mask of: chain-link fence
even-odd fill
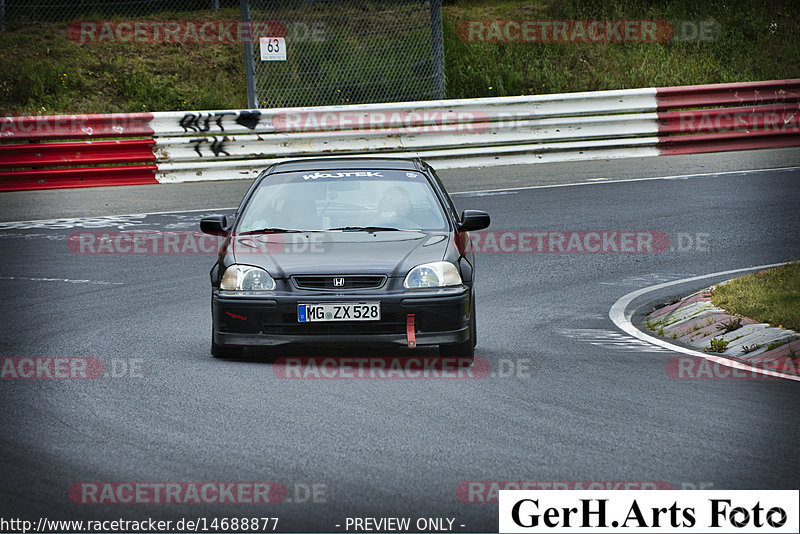
[[[101,43],[111,46],[133,40],[166,43],[204,42],[205,22],[213,20],[240,20],[226,42],[242,42],[244,49],[242,79],[247,75],[248,107],[291,107],[441,99],[445,97],[444,57],[442,31],[441,0],[92,0],[85,2],[72,0],[0,0],[0,21],[5,32],[35,24],[69,23],[70,38],[78,42]],[[280,37],[281,57],[264,60],[261,53],[274,42]],[[217,38],[225,39],[225,25],[220,25],[219,34],[213,34],[210,44]],[[164,24],[157,21],[138,29],[138,21],[169,20]],[[164,25],[175,27],[172,34]],[[273,38],[262,43],[261,38]]]
[[[30,24],[43,23],[69,22],[80,19],[140,18],[167,12],[185,12],[222,9],[227,8],[239,8],[239,0],[96,0],[92,1],[66,0],[0,0],[0,29],[3,31],[16,29]]]
[[[275,21],[276,35],[266,37],[284,37],[285,60],[262,60],[263,48],[271,45],[266,41],[255,41],[252,47],[252,63],[255,81],[255,103],[258,107],[309,106],[440,99],[445,97],[441,11],[441,0],[321,0],[249,0],[250,20]]]

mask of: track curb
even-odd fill
[[[790,262],[776,263],[717,272],[663,283],[639,289],[624,295],[614,303],[609,312],[609,317],[615,325],[628,334],[645,342],[676,352],[702,359],[714,364],[745,372],[752,376],[759,375],[796,381],[800,381],[800,376],[771,369],[762,366],[740,361],[727,356],[700,351],[673,343],[645,332],[634,325],[632,321],[633,314],[641,310],[642,305],[632,306],[635,300],[648,294],[665,288],[706,279],[756,271],[780,266]]]

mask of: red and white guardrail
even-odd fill
[[[800,79],[527,96],[306,108],[45,116],[8,116],[0,118],[0,191],[251,178],[271,163],[292,157],[364,154],[423,157],[438,168],[445,168],[647,156],[792,146],[800,146]]]

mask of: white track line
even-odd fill
[[[482,193],[504,191],[513,191],[550,188],[608,184],[657,180],[681,180],[690,178],[729,175],[740,175],[753,173],[800,170],[798,166],[789,167],[717,172],[653,177],[622,179],[590,178],[583,182],[529,186],[525,186],[460,192],[450,193],[452,195]]]
[[[659,180],[685,179],[699,177],[730,175],[739,175],[753,173],[788,171],[800,170],[800,166],[769,168],[748,170],[690,174],[627,179],[595,178],[586,180],[596,180],[564,184],[556,184],[502,188],[452,192],[450,196],[511,191],[522,191],[526,190],[592,185]],[[0,225],[5,224],[17,224],[76,220],[155,215],[161,215],[202,212],[207,211],[211,212],[237,209],[239,205],[231,207],[222,207],[154,212],[145,212],[110,215],[100,215],[80,217],[66,217],[37,220],[13,221],[0,221]],[[197,182],[185,182],[189,183],[199,183]]]
[[[118,217],[130,217],[154,215],[163,215],[202,212],[208,212],[228,210],[236,210],[238,206],[223,208],[210,208],[183,210],[177,210],[157,212],[145,212],[124,214],[108,215],[101,215],[78,217],[63,217],[47,219],[16,221],[0,221],[0,225],[9,224],[46,223],[61,221],[67,222],[76,221],[81,221],[89,219],[110,219]]]
[[[721,356],[716,356],[675,345],[658,338],[651,336],[636,328],[631,321],[632,312],[626,312],[627,308],[633,300],[642,295],[667,287],[714,277],[735,274],[750,271],[766,269],[783,265],[790,262],[778,263],[712,273],[663,283],[637,290],[625,295],[615,302],[609,312],[610,319],[623,331],[641,340],[670,350],[705,359],[728,367],[750,371],[765,375],[796,381],[800,381],[800,377],[766,369],[760,368]]]

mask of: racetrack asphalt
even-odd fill
[[[795,148],[638,158],[489,167],[473,169],[454,169],[438,171],[439,175],[451,193],[491,189],[545,186],[619,180],[635,180],[645,178],[793,167],[800,166],[800,150]],[[154,185],[6,192],[0,195],[0,221],[49,219],[64,217],[82,217],[201,209],[237,206],[253,180],[230,180],[226,181],[165,184]]]
[[[234,205],[244,189],[240,183],[186,184],[180,188],[184,208],[204,211],[85,220],[0,225],[1,357],[94,357],[121,376],[92,380],[0,380],[2,439],[0,516],[39,519],[279,517],[278,531],[343,531],[346,516],[453,517],[455,532],[496,532],[498,505],[460,501],[455,490],[465,481],[662,481],[677,489],[703,486],[710,489],[797,489],[800,478],[798,410],[799,384],[783,380],[674,380],[665,369],[673,353],[626,336],[609,320],[609,308],[625,293],[665,281],[800,258],[800,169],[797,149],[740,153],[614,161],[593,165],[551,164],[546,175],[581,183],[603,173],[623,178],[720,173],[701,176],[455,195],[459,209],[483,209],[492,215],[491,231],[653,231],[667,234],[673,247],[658,253],[478,253],[478,356],[491,362],[493,375],[476,380],[290,380],[278,378],[270,361],[254,350],[241,362],[210,357],[209,254],[112,255],[75,254],[67,248],[67,236],[78,231],[195,231],[200,217]],[[114,482],[239,481],[281,482],[292,502],[266,505],[87,505],[70,501],[69,486],[82,481]],[[2,195],[6,220],[49,219],[175,210],[176,199],[131,187]],[[448,184],[463,178],[456,190],[545,185],[544,169],[532,165],[503,176],[501,168],[441,173]],[[407,355],[412,351],[321,347],[288,349],[280,355]],[[719,280],[707,279],[651,293],[642,309],[690,293]],[[325,490],[318,502],[299,502],[312,484]],[[436,350],[421,349],[413,354],[436,356]],[[724,171],[783,167],[746,173]]]

